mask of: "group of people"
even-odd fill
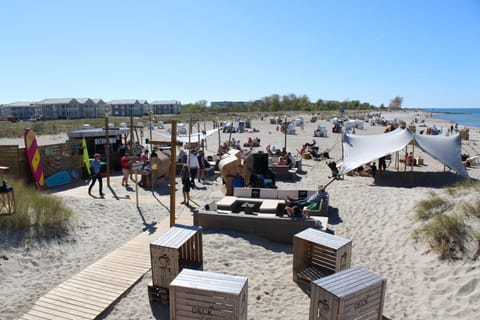
[[[190,197],[190,188],[197,188],[197,185],[195,183],[195,178],[201,183],[205,183],[205,173],[208,163],[205,158],[203,150],[196,151],[192,150],[189,156],[182,150],[185,156],[182,155],[182,161],[183,165],[180,173],[182,184],[183,202],[182,200],[181,204],[189,205]]]
[[[100,197],[104,197],[101,167],[102,166],[101,157],[99,153],[94,154],[94,159],[90,161],[90,166],[91,182],[88,189],[88,194],[92,197],[92,190],[97,181],[99,186],[99,193]],[[131,172],[131,168],[132,162],[129,151],[125,151],[120,161],[122,172],[122,186],[127,187],[131,187],[128,183]],[[149,153],[148,149],[143,149],[140,155],[140,160],[143,164],[143,169],[147,166],[149,162]],[[156,153],[152,151],[152,156],[155,157]]]

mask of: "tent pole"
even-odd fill
[[[398,173],[399,170],[400,162],[399,159],[400,161],[400,155],[398,150],[396,153],[395,166],[396,169]]]
[[[412,158],[411,171],[413,172],[414,165],[415,161],[415,142],[416,144],[415,139],[414,137],[412,141],[413,142],[412,147]]]
[[[406,172],[407,166],[408,149],[408,145],[406,145],[405,148],[404,166],[404,172]]]

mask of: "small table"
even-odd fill
[[[244,202],[241,206],[242,210],[246,214],[254,214],[254,210],[256,205],[255,203]]]

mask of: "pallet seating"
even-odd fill
[[[226,274],[193,270],[187,269],[183,269],[171,283],[169,287],[171,293],[170,298],[170,319],[214,319],[247,320],[248,294],[248,278],[241,276],[230,275]]]
[[[291,168],[291,170],[288,166],[284,165],[271,165],[270,170],[274,173],[276,178],[285,179],[290,180],[296,178],[297,168]]]
[[[220,230],[232,230],[240,232],[249,233],[257,235],[273,241],[285,243],[292,243],[294,235],[306,229],[310,228],[318,230],[327,230],[328,217],[293,218],[287,217],[281,217],[271,214],[267,214],[259,213],[254,215],[242,213],[221,213],[214,211],[205,211],[201,210],[194,212],[193,219],[194,225],[200,226],[205,230],[217,229]]]
[[[294,235],[293,280],[298,283],[305,284],[309,286],[311,282],[320,278],[351,267],[351,257],[352,241],[344,238],[309,228],[299,233]]]
[[[263,188],[234,188],[233,192],[233,196],[226,196],[217,202],[217,209],[226,212],[241,212],[243,203],[250,203],[257,204],[259,213],[274,213],[279,215],[283,214],[285,206],[285,200],[288,196],[294,198],[299,198],[308,197],[317,191],[311,190],[283,190]],[[310,216],[319,216],[328,217],[328,201],[322,201],[321,206],[316,210],[309,210],[308,212]]]
[[[162,303],[168,303],[168,288],[171,281],[180,273],[183,268],[203,269],[203,263],[202,228],[195,226],[174,225],[165,233],[156,240],[150,243],[150,247],[152,271],[152,284],[148,286],[148,291],[150,300]]]
[[[311,294],[309,316],[310,320],[322,319],[335,320],[358,319],[383,319],[383,310],[386,286],[386,279],[361,267],[354,267],[325,277],[312,282],[311,287]]]

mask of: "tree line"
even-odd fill
[[[400,109],[403,98],[396,96],[390,103],[386,108],[382,103],[379,107],[366,102],[360,102],[359,100],[337,101],[319,99],[315,102],[311,102],[307,95],[297,96],[294,94],[280,96],[277,93],[258,100],[243,102],[226,102],[219,104],[213,103],[209,107],[206,100],[201,100],[194,103],[182,104],[180,108],[180,113],[214,113],[237,112],[270,112],[293,111],[313,112],[320,111],[356,110],[389,109]]]

